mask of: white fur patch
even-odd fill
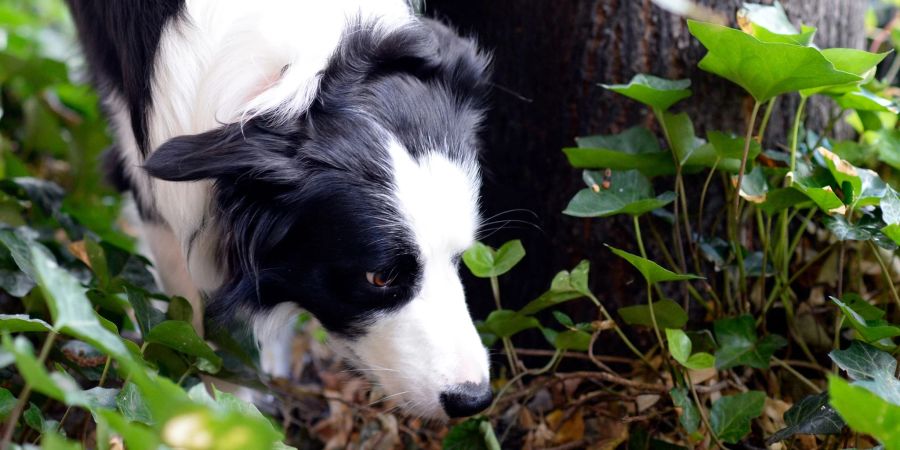
[[[283,378],[289,378],[293,354],[292,349],[292,343],[294,335],[294,326],[301,310],[295,303],[285,302],[277,305],[265,314],[255,317],[252,324],[253,329],[260,348],[260,363],[263,371],[274,377]]]
[[[477,211],[478,174],[474,164],[458,165],[439,153],[430,153],[415,161],[401,145],[395,143],[390,147],[395,185],[394,194],[406,222],[413,232],[423,259],[422,288],[412,301],[396,312],[380,314],[366,330],[366,335],[353,342],[338,341],[350,349],[358,364],[379,382],[388,395],[394,396],[407,411],[427,417],[446,417],[440,403],[440,394],[452,386],[467,382],[478,384],[489,379],[488,355],[473,324],[466,304],[464,291],[453,258],[468,247],[473,241],[478,218]]]

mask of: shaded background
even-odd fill
[[[688,32],[684,19],[663,10],[650,0],[428,0],[427,14],[455,25],[463,33],[477,37],[483,47],[493,52],[495,88],[491,110],[484,132],[485,185],[483,190],[485,218],[509,210],[525,209],[535,213],[513,212],[503,217],[534,222],[541,230],[515,223],[485,239],[495,247],[509,239],[522,239],[528,253],[524,261],[500,281],[505,307],[519,307],[545,290],[555,272],[573,267],[581,258],[592,261],[592,289],[611,309],[640,300],[642,284],[620,258],[615,258],[602,244],[607,243],[635,251],[630,221],[577,219],[560,214],[571,197],[583,186],[579,171],[570,167],[560,149],[574,145],[575,136],[615,133],[640,123],[658,131],[651,115],[643,106],[605,90],[598,83],[624,83],[639,72],[670,78],[689,78],[703,88],[674,108],[690,113],[700,136],[705,136],[707,128],[742,133],[753,101],[731,83],[695,68],[706,51]],[[864,47],[865,39],[864,22],[867,0],[786,0],[782,2],[795,25],[802,23],[819,27],[815,42],[822,47]],[[798,98],[782,98],[773,115],[767,140],[770,146],[783,140]],[[476,317],[485,317],[493,308],[486,280],[469,279],[470,304]],[[708,0],[700,1],[732,20],[742,0]],[[830,105],[819,99],[810,106],[809,120],[817,124],[827,119]],[[699,192],[702,178],[687,178],[688,195]],[[669,226],[655,220],[663,239],[672,240]],[[722,198],[713,198],[707,210],[714,215]],[[585,305],[584,314],[595,314],[593,306]],[[566,305],[572,312],[579,313],[577,304]]]

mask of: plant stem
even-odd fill
[[[798,149],[799,133],[800,126],[802,121],[802,117],[808,97],[802,96],[795,114],[794,122],[792,132],[792,136],[790,152],[791,159],[790,168],[791,173],[795,172],[796,168],[796,154]]]
[[[698,408],[702,421],[708,430],[713,441],[719,449],[726,449],[713,429],[707,416],[705,408],[700,400],[693,382],[692,382],[689,371],[684,372],[687,383],[690,388],[694,401]]]
[[[664,119],[665,111],[657,108],[653,108],[653,112],[663,132],[667,144],[671,152],[676,169],[675,180],[675,190],[676,198],[674,204],[674,229],[676,253],[681,273],[687,273],[687,268],[686,257],[684,251],[684,241],[682,237],[681,220],[681,213],[687,215],[687,211],[686,196],[683,191],[684,187],[682,179],[682,166],[679,158],[675,151],[667,125]],[[684,291],[685,296],[684,301],[686,307],[688,303],[687,292]],[[691,242],[692,237],[688,234],[687,241]],[[685,217],[685,222],[689,224]],[[689,226],[687,232],[690,233]]]
[[[746,132],[743,153],[737,181],[737,191],[734,200],[734,218],[739,221],[740,217],[739,207],[740,197],[740,191],[746,168],[752,138],[757,116],[761,106],[760,101],[755,101],[754,105]]]
[[[502,309],[500,297],[499,285],[499,281],[497,276],[490,276],[490,282],[492,290],[493,297],[495,302],[496,308],[498,310]]]
[[[604,319],[614,324],[614,330],[623,341],[628,348],[646,364],[651,367],[652,366],[643,353],[641,353],[627,337],[617,323],[598,299],[592,293],[587,297],[598,307]]]
[[[2,440],[0,440],[0,449],[5,450],[9,448],[18,421],[30,396],[32,389],[31,385],[27,380],[7,421]],[[51,331],[46,338],[39,354],[37,362],[41,366],[43,366],[57,336],[56,331]]]
[[[772,360],[792,374],[809,387],[817,394],[822,392],[822,389],[816,385],[810,380],[788,364],[784,361],[778,358],[773,356]]]
[[[549,362],[544,367],[535,370],[525,371],[511,378],[498,392],[493,401],[489,409],[485,413],[485,415],[489,416],[501,399],[507,390],[515,383],[519,382],[525,375],[535,376],[540,375],[552,369],[557,364],[557,359],[561,359],[563,353],[561,350],[557,350]]]
[[[775,97],[768,102],[767,107],[764,113],[763,118],[757,133],[759,143],[762,144],[766,133],[769,121],[775,105],[777,101],[780,97]]]
[[[892,298],[899,309],[900,307],[900,296],[898,296],[898,292],[892,277],[891,270],[882,257],[878,248],[870,241],[867,242],[875,256],[882,270],[883,275],[889,286]]]
[[[513,375],[517,375],[519,371],[519,368],[517,363],[518,359],[511,341],[510,337],[503,337],[501,340],[503,344],[510,368]],[[492,292],[497,310],[502,310],[499,286],[499,281],[497,276],[491,276],[490,281]]]
[[[111,357],[107,356],[101,376],[98,382],[98,387],[102,387],[106,379],[111,363]]]

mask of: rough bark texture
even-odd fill
[[[626,82],[636,73],[643,72],[671,78],[692,78],[695,95],[676,107],[690,113],[702,137],[708,128],[740,132],[752,103],[733,85],[695,68],[705,51],[689,34],[684,20],[658,8],[649,0],[428,0],[428,14],[446,20],[467,34],[476,35],[484,47],[493,51],[495,79],[497,85],[486,129],[484,208],[487,216],[513,209],[533,210],[537,218],[525,213],[512,213],[504,217],[536,222],[542,231],[525,226],[509,226],[486,239],[495,245],[513,237],[523,239],[529,255],[502,283],[505,303],[519,306],[544,290],[555,272],[587,257],[594,265],[592,286],[610,307],[637,302],[639,280],[601,245],[606,242],[634,250],[631,223],[618,220],[582,220],[563,216],[560,212],[581,185],[579,171],[569,167],[560,149],[572,145],[575,136],[617,132],[639,123],[655,128],[652,117],[637,103],[615,96],[597,84]],[[782,0],[792,20],[819,27],[816,43],[822,47],[862,47],[864,43],[863,18],[867,2],[860,0]],[[785,97],[773,117],[769,134],[775,139],[785,136],[797,99]],[[484,281],[468,283],[474,298],[473,309],[482,318],[492,305]],[[704,0],[731,19],[742,0]],[[812,105],[810,121],[820,122],[830,108],[822,103]],[[667,243],[671,232],[657,223]],[[524,101],[510,90],[530,100]],[[689,180],[695,186],[703,181]]]

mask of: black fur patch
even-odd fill
[[[168,22],[182,13],[185,0],[66,0],[79,33],[79,37],[96,85],[101,92],[118,94],[127,103],[134,135],[143,155],[148,153],[148,124],[147,113],[151,105],[151,84],[155,58],[163,29]]]

